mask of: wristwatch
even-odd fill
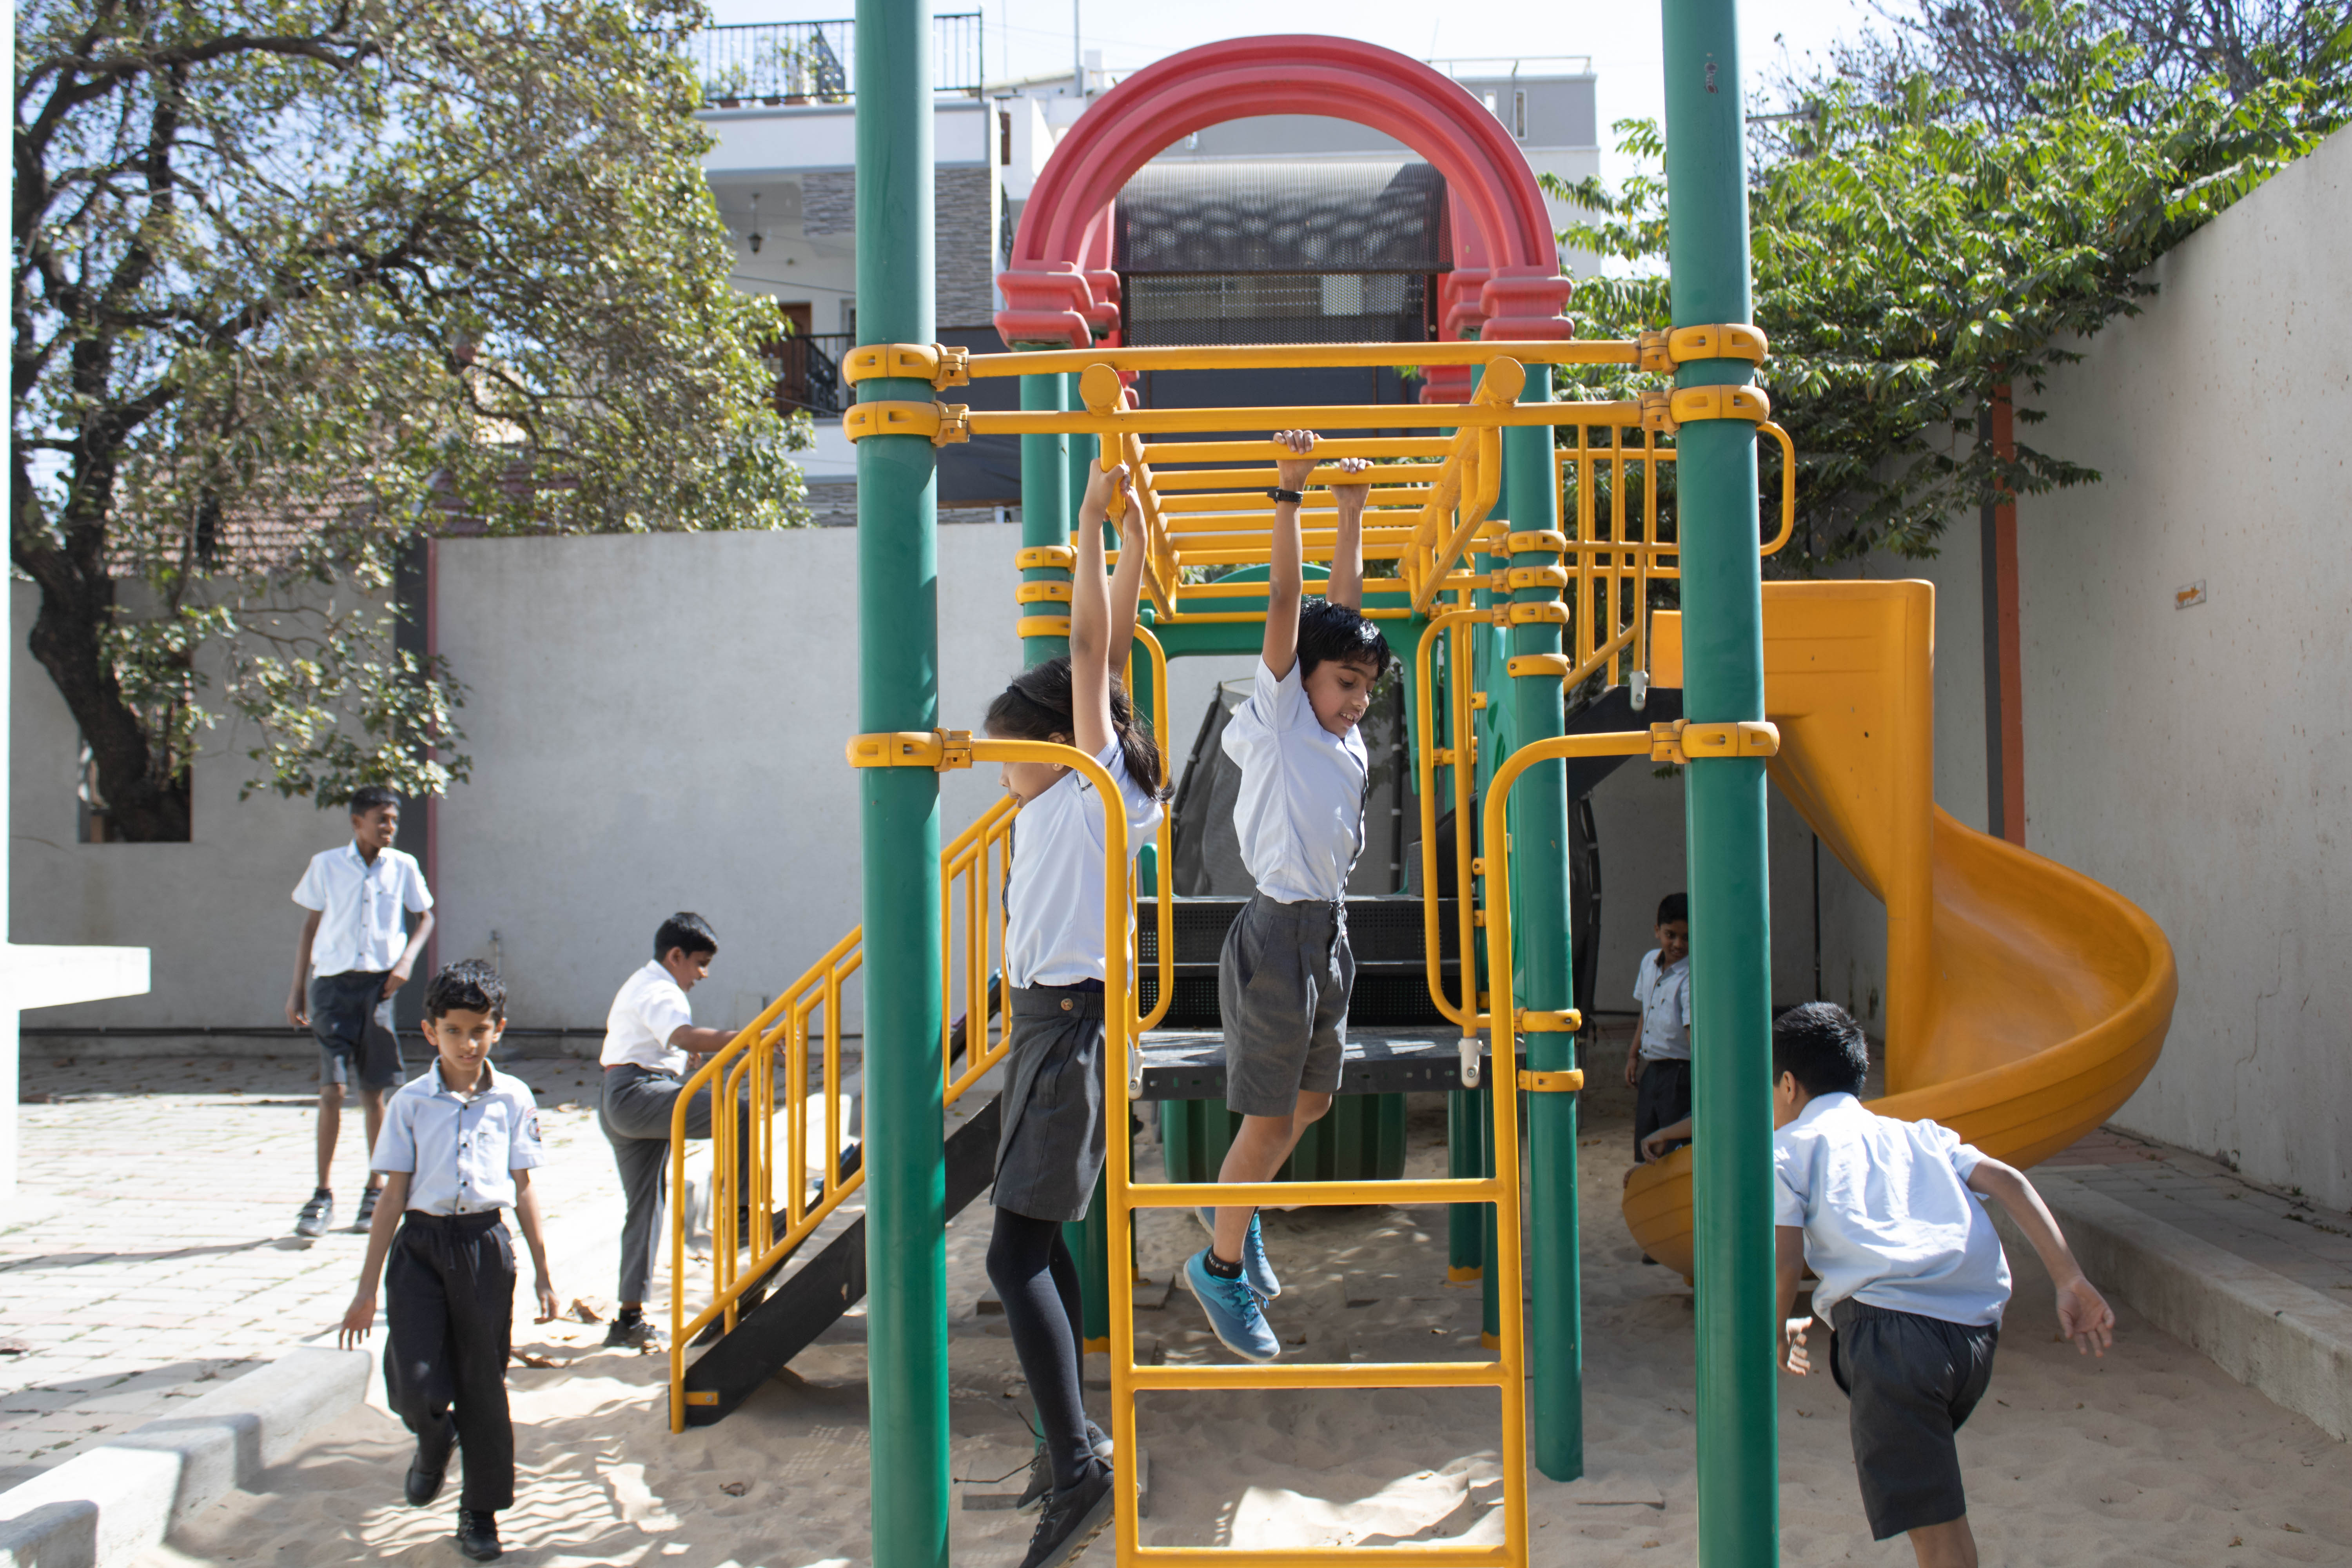
[[[1265,493],[1269,499],[1278,503],[1301,504],[1304,499],[1303,492],[1276,487],[1268,489]]]

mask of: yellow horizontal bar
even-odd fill
[[[1160,496],[1161,511],[1168,513],[1217,512],[1248,507],[1261,510],[1270,510],[1264,489],[1230,489]],[[1428,492],[1426,486],[1418,489],[1387,488],[1372,490],[1368,499],[1370,506],[1419,509],[1427,503]],[[1327,498],[1321,498],[1322,504],[1301,507],[1302,515],[1337,511],[1337,506]],[[1437,470],[1431,470],[1431,477],[1433,481]],[[1155,485],[1155,490],[1167,488]]]
[[[1375,1363],[1161,1365],[1134,1367],[1128,1373],[1130,1386],[1138,1390],[1350,1389],[1500,1386],[1507,1373],[1499,1360],[1455,1363]]]
[[[1155,490],[1228,489],[1244,492],[1254,489],[1260,492],[1278,483],[1278,469],[1269,468],[1218,468],[1165,473],[1154,471]],[[1424,485],[1433,482],[1442,469],[1438,465],[1377,464],[1371,468],[1350,475],[1332,467],[1319,467],[1310,474],[1307,483],[1312,486],[1328,486],[1334,483],[1412,484]]]
[[[1120,371],[1283,368],[1485,365],[1506,356],[1526,364],[1640,364],[1639,344],[1628,341],[1571,340],[1533,342],[1480,341],[1139,348],[1098,347],[973,355],[968,363],[971,379],[1031,374],[1080,373],[1097,363]]]
[[[1420,1205],[1495,1201],[1501,1194],[1500,1183],[1496,1178],[1425,1178],[1391,1181],[1261,1183],[1252,1184],[1170,1183],[1134,1183],[1128,1189],[1130,1206],[1181,1208],[1213,1204],[1231,1206],[1336,1205],[1379,1204]],[[1649,737],[1642,736],[1645,751]]]
[[[1157,468],[1169,463],[1264,463],[1277,456],[1270,439],[1147,443],[1143,452],[1144,459]],[[1451,453],[1454,442],[1451,437],[1345,437],[1317,441],[1317,453],[1325,458],[1444,458]]]
[[[1207,1568],[1317,1568],[1335,1563],[1403,1563],[1428,1568],[1510,1568],[1514,1562],[1508,1545],[1472,1545],[1437,1542],[1400,1544],[1392,1546],[1267,1549],[1197,1547],[1173,1548],[1138,1547],[1131,1554],[1132,1562]]]
[[[1525,404],[1409,405],[1305,405],[1181,409],[1149,409],[1097,414],[1087,411],[971,411],[967,416],[972,435],[1080,434],[1103,436],[1204,433],[1235,429],[1272,431],[1300,427],[1328,429],[1541,427],[1580,425],[1631,426],[1640,422],[1639,404],[1632,402],[1566,402]],[[1147,452],[1146,460],[1155,466],[1163,459]]]

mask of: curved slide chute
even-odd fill
[[[1924,581],[1767,584],[1762,591],[1767,711],[1782,736],[1769,775],[1839,859],[1886,908],[1885,1093],[1872,1108],[1893,1117],[1936,1120],[1993,1157],[2024,1167],[2066,1147],[2108,1119],[2142,1083],[2165,1039],[2179,986],[2170,945],[2151,919],[2121,895],[2066,868],[1961,826],[1933,803],[1933,587]],[[1622,1205],[1628,1226],[1645,1252],[1689,1278],[1694,1268],[1690,1149],[1633,1171]],[[1655,683],[1680,684],[1678,625],[1654,631]]]

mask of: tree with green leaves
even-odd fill
[[[695,0],[33,0],[17,15],[10,559],[40,595],[29,644],[79,724],[113,836],[151,842],[188,837],[190,762],[206,731],[229,714],[245,721],[255,787],[336,801],[364,782],[429,795],[465,776],[456,673],[400,642],[391,589],[398,552],[431,533],[769,528],[806,521],[794,450],[810,440],[806,421],[780,418],[758,347],[783,331],[771,303],[730,287],[730,246],[700,172],[699,86],[678,45],[705,17]]]
[[[1884,80],[1821,79],[1805,92],[1808,112],[1759,137],[1750,199],[1755,314],[1772,348],[1762,379],[1797,447],[1804,530],[1772,569],[1804,572],[1876,551],[1928,557],[1949,518],[2010,493],[2034,494],[2096,480],[2095,470],[2021,440],[2011,462],[1975,438],[1980,415],[1999,395],[2013,395],[2018,422],[2031,426],[2052,369],[2079,357],[2075,343],[2131,313],[2155,290],[2145,271],[2158,258],[2305,150],[2332,124],[2330,88],[2299,76],[2236,86],[2216,76],[2167,86],[2121,30],[2093,31],[2084,8],[2021,0],[2005,47],[2032,59],[2037,103],[2005,124],[1990,123],[1963,93],[1922,72]],[[1621,337],[1669,325],[1665,190],[1661,177],[1643,172],[1613,191],[1597,181],[1549,186],[1586,214],[1562,243],[1611,259],[1612,274],[1580,283],[1573,312],[1588,335]],[[1624,149],[1654,169],[1664,150],[1654,124],[1621,124]],[[1766,443],[1767,490],[1777,524],[1777,453]],[[1588,372],[1576,379],[1624,395],[1624,377]]]

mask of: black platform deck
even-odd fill
[[[1358,1095],[1461,1089],[1458,1034],[1406,1028],[1349,1028],[1339,1094]],[[1212,1030],[1155,1030],[1144,1037],[1141,1099],[1153,1100],[1223,1099],[1226,1082],[1221,1033]],[[1481,1036],[1478,1046],[1483,1061],[1487,1043]]]

